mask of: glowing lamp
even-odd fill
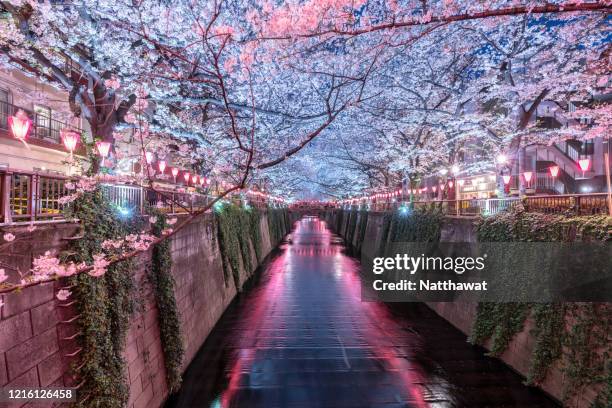
[[[445,187],[445,186],[444,184],[440,184],[439,189],[440,187],[440,191],[444,191]]]
[[[507,161],[508,160],[506,155],[504,154],[499,154],[496,158],[497,163],[500,164],[505,164]]]
[[[8,117],[7,121],[15,138],[25,143],[25,141],[31,128],[32,122],[27,115],[23,110],[20,110],[13,116]]]
[[[190,176],[189,172],[184,172],[183,176],[186,183],[189,183]]]
[[[533,174],[531,171],[528,171],[523,173],[523,176],[526,182],[529,184],[532,178]]]
[[[465,180],[463,179],[459,179],[457,182],[460,187],[463,187],[464,183],[465,185]]]
[[[506,175],[502,176],[505,186],[506,185],[508,185],[510,183],[511,177],[510,175]]]
[[[145,159],[147,164],[151,164],[153,161],[153,156],[154,156],[152,152],[147,151],[146,153],[145,151]]]
[[[457,174],[459,171],[460,170],[458,166],[457,165],[453,165],[451,168],[451,172],[454,174]]]
[[[448,182],[448,185],[450,189],[452,189],[454,185],[454,183],[452,180]]]
[[[160,160],[158,164],[159,170],[161,174],[164,174],[166,166],[166,162],[164,160]]]
[[[196,175],[193,175],[192,178],[192,183],[195,184],[198,182],[198,177],[200,176]]]
[[[434,194],[437,190],[437,187],[436,186],[432,186],[432,190]]]
[[[199,181],[201,186],[202,186],[206,183],[206,179],[203,175],[202,177],[200,177]]]
[[[109,155],[111,144],[110,142],[100,141],[99,140],[96,144],[97,149],[99,154],[102,158],[102,160],[101,164],[104,165],[105,158]]]
[[[552,177],[555,178],[558,176],[559,172],[559,166],[551,166],[549,169],[549,171]]]
[[[71,157],[76,148],[78,141],[80,137],[79,136],[76,132],[64,129],[62,129],[61,132],[61,138],[63,143],[66,148],[70,153]]]
[[[587,171],[589,169],[590,165],[590,159],[586,158],[584,159],[580,159],[578,162],[580,168],[583,172],[583,173]]]

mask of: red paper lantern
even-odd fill
[[[158,164],[158,165],[160,172],[160,173],[164,174],[166,166],[166,162],[164,160],[160,160]]]
[[[585,159],[580,159],[578,162],[580,168],[583,172],[583,173],[587,171],[589,169],[591,160],[587,158],[583,158]]]
[[[97,149],[99,154],[102,158],[104,158],[108,157],[110,151],[111,143],[109,142],[102,141],[98,141],[96,144]]]
[[[558,176],[559,172],[559,166],[551,166],[549,169],[549,171],[552,177],[555,178]]]
[[[523,176],[526,182],[529,184],[532,178],[533,174],[531,171],[527,171],[523,173]]]
[[[449,188],[450,188],[452,189],[454,185],[454,183],[452,180],[448,182],[448,184]]]
[[[70,153],[72,155],[77,145],[80,138],[79,134],[73,131],[68,130],[66,129],[62,129],[61,132],[61,138],[63,143],[66,148]]]
[[[13,116],[8,117],[7,121],[15,138],[25,143],[27,137],[32,124],[32,122],[24,111],[20,110]]]
[[[179,169],[177,168],[172,168],[171,172],[173,176],[173,177],[175,180],[179,172]]]
[[[197,175],[193,175],[192,178],[192,183],[195,184],[197,183],[198,179],[199,176]]]
[[[184,172],[183,176],[186,183],[188,183],[190,178],[190,173],[188,172]]]

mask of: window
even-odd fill
[[[0,89],[0,129],[8,129],[8,125],[7,120],[10,113],[10,95],[9,91],[4,89]]]
[[[34,107],[35,119],[34,123],[36,131],[36,137],[41,138],[51,138],[51,112],[50,108],[42,106],[36,105]]]

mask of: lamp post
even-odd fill
[[[158,163],[159,170],[162,175],[165,173],[166,163],[164,160],[160,160]]]
[[[179,172],[179,169],[175,167],[173,168],[172,168],[171,172],[173,176],[174,182],[175,183],[176,183],[176,179]]]

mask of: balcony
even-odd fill
[[[62,143],[61,134],[61,129],[69,129],[82,134],[82,129],[73,126],[69,124],[32,111],[0,100],[0,136],[13,138],[8,123],[8,118],[16,114],[19,109],[25,112],[32,121],[32,128],[27,140],[28,144],[36,145],[62,151],[66,151]]]

